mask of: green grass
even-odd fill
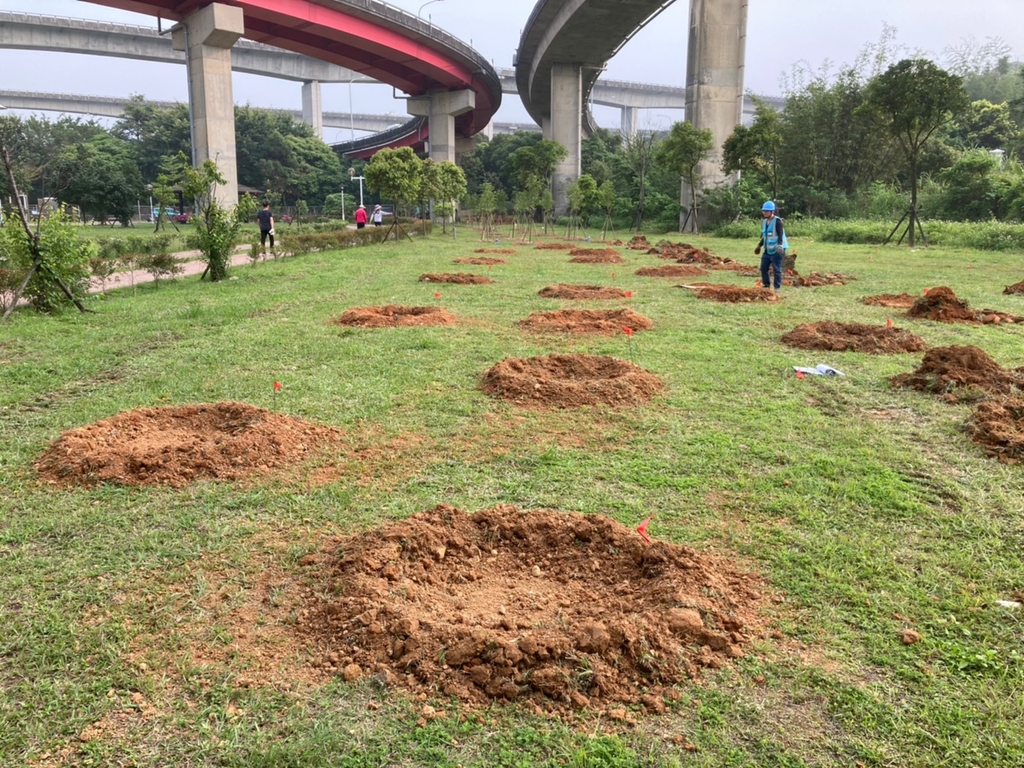
[[[568,265],[566,253],[522,247],[493,270],[450,263],[481,245],[468,227],[457,235],[311,255],[232,269],[236,279],[213,285],[185,278],[89,300],[96,314],[44,317],[19,311],[0,332],[0,765],[455,766],[1014,766],[1024,764],[1024,687],[1021,613],[994,606],[1024,587],[1024,471],[987,459],[962,432],[970,409],[888,386],[888,376],[915,368],[921,357],[802,352],[779,344],[780,335],[802,322],[830,319],[907,326],[932,345],[977,344],[1007,369],[1024,365],[1020,327],[956,326],[906,320],[892,310],[862,305],[860,297],[947,284],[970,304],[1024,315],[1024,297],[1001,295],[1002,287],[1022,280],[1021,254],[827,245],[794,236],[799,269],[851,273],[859,279],[842,287],[786,290],[778,305],[723,305],[698,300],[672,280],[633,276],[638,267],[663,264],[656,257],[622,249],[628,265]],[[405,516],[443,502],[471,511],[500,503],[607,514],[631,525],[654,512],[654,536],[734,556],[769,579],[779,600],[770,609],[779,637],[763,638],[736,664],[680,691],[682,701],[667,714],[625,726],[592,719],[570,726],[506,706],[460,720],[458,707],[441,699],[450,717],[417,726],[420,703],[371,682],[246,686],[241,670],[193,656],[188,630],[211,648],[222,647],[230,631],[209,605],[210,573],[221,572],[237,601],[264,567],[297,575],[299,558],[329,537]],[[389,445],[386,458],[354,461],[352,475],[314,486],[277,479],[244,484],[202,483],[185,488],[58,489],[39,483],[31,463],[60,432],[134,408],[222,400],[242,401],[348,429],[354,446]],[[476,388],[483,371],[504,358],[556,351],[627,356],[665,380],[665,391],[652,405],[628,410],[524,411],[490,400]],[[632,337],[536,336],[514,325],[532,312],[570,305],[537,297],[538,289],[556,282],[616,285],[633,291],[630,307],[653,320],[655,329]],[[346,329],[329,322],[350,306],[435,303],[433,293],[461,322],[452,328]],[[421,272],[486,271],[495,286],[418,284]],[[723,255],[753,264],[754,230],[747,241],[689,238]],[[841,369],[846,378],[796,380],[790,367],[823,362]],[[79,734],[98,721],[112,726],[106,737],[82,742]],[[923,641],[904,647],[898,633],[912,626]],[[139,711],[131,696],[140,694],[153,710]],[[577,304],[614,309],[617,302]]]

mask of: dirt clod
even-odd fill
[[[612,357],[570,354],[552,354],[547,356],[528,358],[509,358],[492,367],[484,374],[481,389],[491,396],[523,405],[542,407],[567,408],[594,405],[627,406],[637,405],[648,401],[664,387],[662,381],[647,371],[629,362]]]
[[[481,275],[469,273],[424,273],[417,279],[421,282],[463,284],[487,284],[495,282],[491,278]]]
[[[583,707],[626,711],[624,705],[637,704],[661,712],[674,684],[699,676],[701,668],[721,668],[761,630],[761,582],[723,559],[663,541],[646,544],[634,532],[612,519],[546,510],[524,511],[505,505],[469,514],[442,504],[436,508],[338,542],[319,573],[324,586],[310,604],[300,620],[299,631],[316,638],[327,665],[344,675],[353,664],[416,694],[444,692],[473,707],[499,700],[515,700],[544,712],[567,713]],[[447,556],[438,563],[431,554],[441,545]]]
[[[653,325],[649,319],[629,309],[619,310],[562,310],[533,313],[526,319],[517,323],[521,328],[533,331],[579,334],[591,333],[608,334],[622,333],[627,326],[632,331],[649,330]]]
[[[780,300],[779,295],[770,289],[762,288],[745,288],[733,285],[718,285],[706,284],[697,286],[696,293],[697,298],[730,303],[765,302],[776,302]]]
[[[910,373],[897,375],[890,379],[893,386],[935,393],[952,402],[977,399],[985,394],[1012,395],[1024,390],[1024,367],[1006,371],[984,351],[974,346],[960,346],[936,347],[926,352],[919,368]]]
[[[241,403],[220,403],[132,410],[89,425],[64,432],[36,461],[35,466],[42,477],[56,483],[88,486],[106,482],[132,486],[163,485],[178,487],[199,479],[235,480],[268,472],[301,461],[322,445],[341,436],[340,430],[311,423]]]
[[[1005,463],[1017,464],[1024,458],[1024,398],[1015,397],[983,401],[979,403],[974,413],[968,421],[967,428],[968,434],[974,442],[982,446],[986,453]]]
[[[611,248],[603,249],[575,248],[570,251],[570,263],[583,263],[620,264],[625,263],[623,258],[618,252]]]
[[[378,307],[360,307],[347,310],[335,320],[336,324],[371,328],[409,326],[448,325],[453,324],[457,319],[442,308],[429,306],[409,307],[398,305],[387,305]]]
[[[547,298],[582,300],[605,300],[625,298],[626,294],[623,289],[606,286],[597,286],[562,284],[544,287],[537,295]]]
[[[831,351],[855,351],[873,354],[892,354],[906,352],[918,352],[927,349],[927,344],[923,339],[902,329],[863,324],[823,321],[816,323],[802,324],[781,337],[781,341],[787,345],[803,349]]]
[[[1009,286],[1005,286],[1003,293],[1006,294],[1017,294],[1024,293],[1024,280]]]

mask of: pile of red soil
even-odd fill
[[[651,246],[645,235],[636,235],[627,243],[626,248],[633,250],[642,250],[647,251]]]
[[[456,318],[442,308],[429,306],[411,307],[396,305],[387,305],[378,307],[360,307],[348,309],[333,322],[337,324],[370,328],[409,326],[448,325],[455,323]]]
[[[636,275],[658,277],[687,277],[707,275],[707,270],[697,266],[671,265],[660,267],[645,267],[640,269],[635,272]]]
[[[918,352],[926,349],[927,345],[923,339],[902,329],[862,324],[825,321],[817,323],[802,324],[781,337],[782,343],[802,349],[830,351],[855,351],[873,354],[891,354],[907,352]]]
[[[570,263],[604,263],[619,264],[624,263],[622,256],[612,248],[604,249],[574,248],[570,253],[571,256]]]
[[[505,260],[494,258],[486,258],[475,257],[471,258],[462,258],[454,259],[452,263],[462,264],[485,265],[489,266],[494,265],[506,264]]]
[[[1017,294],[1024,293],[1024,280],[1017,283],[1006,287],[1005,286],[1003,293],[1006,294]]]
[[[237,480],[303,461],[322,445],[341,436],[341,431],[239,403],[220,403],[133,410],[89,425],[64,432],[35,462],[35,468],[44,479],[60,484],[89,485],[112,483],[135,486],[146,485],[167,485],[178,487],[199,479]]]
[[[605,286],[594,286],[562,284],[548,286],[539,291],[539,295],[546,298],[581,300],[605,300],[625,298],[626,294],[624,290],[618,288]]]
[[[697,286],[696,294],[698,298],[730,303],[765,302],[776,302],[781,299],[775,292],[770,289],[758,287],[752,288],[745,288],[733,285],[717,285],[708,284]]]
[[[565,242],[557,243],[553,242],[551,243],[539,243],[534,247],[541,250],[571,250],[576,247],[574,244]]]
[[[918,297],[905,293],[900,294],[883,294],[874,296],[864,297],[861,301],[867,305],[888,307],[889,308],[909,308],[913,306]]]
[[[1002,462],[1014,464],[1019,463],[1024,456],[1024,400],[1018,397],[983,401],[979,404],[967,425],[968,434],[974,442],[982,446],[986,453]]]
[[[934,348],[926,352],[920,367],[911,373],[894,376],[890,380],[893,386],[935,393],[952,402],[975,399],[986,393],[1010,396],[1024,390],[1024,367],[1007,371],[982,350],[974,346],[950,346]]]
[[[740,275],[751,276],[756,276],[761,273],[758,267],[746,265],[730,260],[726,262],[705,265],[708,269],[718,271],[734,271]]]
[[[515,251],[511,249],[497,249],[481,248],[475,250],[474,253],[485,254],[500,254],[504,255],[513,254]]]
[[[481,389],[491,396],[520,405],[560,408],[570,408],[595,405],[630,406],[645,403],[664,387],[662,381],[647,371],[629,362],[613,357],[570,354],[552,354],[547,356],[528,358],[508,358],[489,369],[482,378]]]
[[[494,282],[491,278],[481,275],[469,273],[424,273],[417,279],[421,282],[463,284],[489,284]]]
[[[562,715],[585,707],[624,720],[626,703],[661,713],[667,699],[679,698],[671,686],[698,677],[702,668],[717,669],[744,655],[743,646],[762,633],[762,581],[723,559],[683,546],[657,541],[645,543],[637,533],[608,518],[544,510],[524,511],[505,505],[468,514],[446,504],[342,541],[316,565],[322,586],[299,620],[298,631],[314,637],[323,651],[321,665],[351,681],[367,674],[418,693],[455,697],[470,707],[510,699]],[[438,715],[425,707],[425,719]]]
[[[1024,323],[1024,317],[1014,315],[991,309],[972,310],[966,301],[958,299],[949,287],[936,287],[928,290],[924,296],[917,299],[907,314],[910,317],[927,319],[935,321],[951,323],[1010,324]]]
[[[532,331],[578,334],[595,333],[611,335],[617,333],[622,333],[625,327],[633,331],[647,330],[653,327],[652,322],[647,318],[629,309],[617,310],[562,310],[533,313],[526,319],[517,323],[521,328]]]
[[[837,273],[820,273],[816,271],[811,271],[807,276],[795,275],[791,280],[787,279],[783,281],[787,284],[790,284],[796,287],[817,287],[833,285],[840,286],[844,285],[848,282],[856,280],[854,276]]]

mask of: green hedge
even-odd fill
[[[315,252],[361,246],[383,242],[390,231],[389,225],[379,227],[369,227],[359,230],[348,229],[294,234],[284,233],[277,243],[275,249],[276,255],[281,257],[302,255]],[[414,228],[405,225],[404,229],[411,234],[429,234],[432,228],[431,223],[426,221],[425,225],[418,222]],[[262,250],[259,242],[255,241],[251,246],[251,257],[258,258]]]

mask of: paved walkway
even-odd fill
[[[90,281],[89,293],[100,293],[106,290],[111,290],[155,281],[153,275],[146,270],[138,269],[129,271],[117,272],[102,280],[93,276]],[[174,276],[177,278],[199,275],[206,269],[206,261],[201,258],[199,250],[174,253],[184,271]],[[236,252],[229,262],[229,266],[245,265],[251,263],[248,253],[250,246],[236,246]]]

